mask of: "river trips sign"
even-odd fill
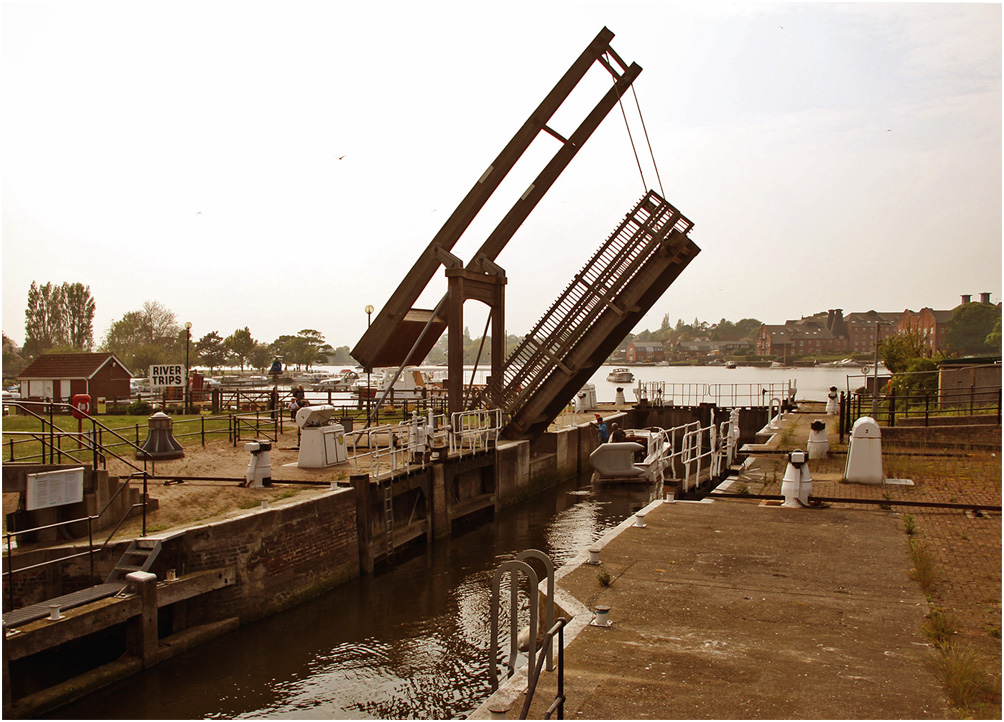
[[[149,371],[150,384],[152,388],[163,387],[181,387],[185,386],[184,364],[160,364],[150,366]]]

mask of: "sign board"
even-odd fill
[[[26,474],[26,510],[29,511],[59,506],[83,501],[83,483],[84,467],[78,468]]]
[[[181,387],[185,386],[184,364],[160,364],[150,366],[149,375],[151,387]]]

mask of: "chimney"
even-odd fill
[[[849,335],[847,325],[843,318],[842,309],[833,309],[833,318],[832,327],[829,329],[834,336],[840,338],[847,338]]]
[[[986,304],[991,304],[991,294],[988,292],[984,292],[980,294],[980,302]]]
[[[830,309],[832,310],[828,310],[828,313],[826,325],[827,330],[832,330],[833,323],[834,319],[834,310]]]
[[[967,304],[971,302],[972,296],[969,294],[962,294],[961,297],[961,303],[963,304]]]

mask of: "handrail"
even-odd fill
[[[136,508],[142,508],[142,536],[146,536],[146,520],[148,493],[148,474],[144,471],[128,476],[106,503],[96,514],[72,520],[63,521],[31,528],[5,532],[3,536],[7,554],[7,571],[1,572],[0,576],[9,576],[7,587],[13,595],[13,578],[15,572],[22,572],[53,565],[86,555],[90,558],[91,579],[94,580],[94,562],[93,557],[95,550],[93,535],[93,524],[105,513],[124,490],[129,487],[133,478],[143,477],[143,488],[140,502],[129,506],[125,513],[105,540],[98,546],[97,551],[104,550],[114,536]],[[87,521],[88,531],[88,547],[86,551],[61,557],[14,569],[13,562],[14,557],[10,540],[16,536]]]
[[[147,460],[151,466],[150,474],[155,473],[155,461],[140,447],[87,413],[79,411],[71,404],[59,402],[25,402],[19,401],[14,403],[6,402],[6,406],[14,406],[23,410],[25,414],[36,418],[42,425],[41,433],[46,434],[45,426],[49,425],[50,455],[53,451],[53,438],[74,437],[81,438],[90,450],[96,452],[100,451],[102,456],[107,453],[138,472],[147,473]],[[55,431],[56,427],[53,421],[38,414],[27,407],[31,405],[46,405],[51,415],[54,407],[79,414],[81,419],[90,421],[92,426],[92,438],[78,432]],[[142,469],[127,459],[113,452],[106,446],[98,442],[96,428],[106,431],[137,452],[143,463]],[[34,434],[37,432],[6,432],[10,435]],[[59,448],[59,453],[74,458],[70,453]],[[43,441],[43,462],[45,442]]]
[[[542,669],[552,646],[555,633],[558,637],[557,691],[554,700],[543,715],[543,719],[550,719],[551,714],[557,710],[557,719],[564,719],[564,704],[566,700],[564,692],[564,679],[563,656],[564,649],[563,636],[563,630],[568,620],[564,617],[559,617],[545,635],[544,644],[537,656],[536,662],[530,673],[524,703],[518,719],[527,719]]]

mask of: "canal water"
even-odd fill
[[[559,567],[650,501],[658,491],[653,487],[593,487],[586,481],[567,483],[500,511],[494,518],[455,531],[453,536],[422,548],[393,568],[360,578],[286,612],[245,626],[54,712],[53,719],[329,718],[455,718],[467,715],[489,695],[488,668],[490,586],[493,573],[502,562],[531,547],[545,551]]]

